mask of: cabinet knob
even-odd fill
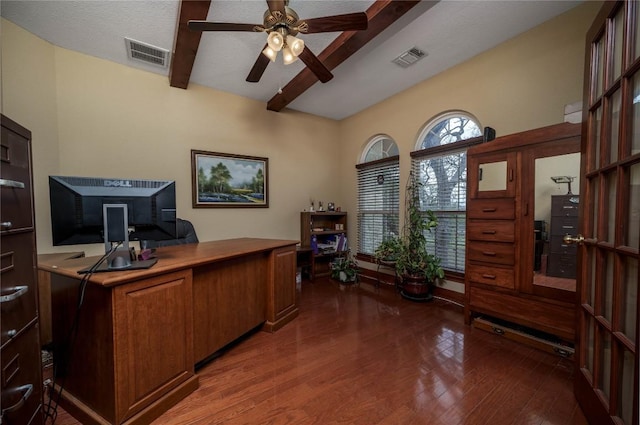
[[[581,245],[584,243],[584,239],[585,239],[582,235],[572,236],[568,234],[567,234],[563,237],[563,241],[567,244],[574,244]]]

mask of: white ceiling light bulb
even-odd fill
[[[275,62],[277,56],[277,52],[272,49],[271,47],[267,46],[262,52],[265,56],[269,58],[272,62]]]
[[[269,47],[276,52],[280,51],[283,47],[284,43],[284,39],[282,35],[278,32],[277,31],[273,31],[268,35],[267,42]]]
[[[288,65],[294,62],[298,59],[297,56],[294,55],[291,50],[288,46],[285,46],[283,50],[282,49],[283,55],[283,61],[285,65]]]
[[[289,35],[288,35],[286,39],[287,45],[291,50],[292,54],[297,57],[301,54],[304,49],[304,42],[302,39]]]

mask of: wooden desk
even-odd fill
[[[68,361],[65,375],[62,406],[84,424],[136,424],[149,423],[199,386],[194,366],[239,337],[258,326],[267,331],[275,331],[296,317],[298,313],[295,278],[296,268],[296,241],[243,238],[161,248],[157,249],[158,263],[149,269],[94,274],[86,287],[73,347],[69,349],[69,332],[75,316],[81,277],[76,271],[92,264],[98,257],[66,260],[56,264],[47,263],[38,266],[51,274],[54,359],[61,367],[63,359]]]

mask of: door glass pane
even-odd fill
[[[614,274],[615,264],[615,257],[613,253],[607,253],[605,260],[605,281],[603,282],[604,288],[603,298],[602,303],[603,303],[601,311],[602,315],[610,322],[612,321],[613,285]]]
[[[633,79],[633,94],[632,98],[633,106],[632,129],[631,153],[632,155],[640,152],[640,74],[637,73]]]
[[[599,365],[598,386],[603,392],[607,396],[607,400],[609,400],[610,394],[611,360],[611,334],[602,328],[599,334],[601,338],[599,357]]]
[[[623,269],[622,287],[620,305],[620,329],[631,341],[635,343],[637,333],[636,332],[637,299],[638,287],[638,260],[627,257]]]
[[[635,56],[633,57],[637,58],[640,57],[640,27],[636,25],[636,26],[633,30],[635,33]],[[640,7],[637,3],[633,5],[635,9],[635,21],[636,23],[640,22]]]
[[[591,103],[593,104],[602,94],[603,90],[603,80],[604,58],[604,38],[600,38],[595,45],[596,52],[595,53],[596,66],[595,69],[596,74],[594,75],[595,85],[595,92]]]
[[[613,95],[611,99],[611,123],[610,146],[610,155],[609,162],[612,163],[616,162],[618,159],[619,129],[620,120],[621,98],[621,91],[619,88]]]
[[[598,214],[599,212],[598,208],[599,202],[599,178],[594,178],[592,182],[593,184],[593,197],[594,201],[592,227],[592,237],[597,239],[600,235],[598,233],[598,224],[599,218]]]
[[[587,351],[585,356],[586,364],[582,366],[587,369],[593,377],[594,367],[594,334],[595,330],[594,319],[590,314],[585,314],[587,326],[587,342],[583,348]]]
[[[629,351],[624,348],[620,361],[620,378],[618,395],[619,393],[619,400],[617,412],[617,416],[623,420],[625,424],[632,424],[634,383],[634,377],[636,374],[634,371],[634,355]]]
[[[599,107],[594,113],[592,120],[593,121],[592,128],[592,135],[591,135],[593,142],[591,143],[590,164],[590,170],[598,168],[600,164],[600,149],[602,121],[602,107]]]
[[[617,174],[614,172],[607,174],[607,199],[608,205],[607,214],[608,218],[607,223],[607,241],[613,243],[614,243],[615,239],[615,223],[616,201],[616,192]]]
[[[636,164],[630,167],[629,198],[629,209],[627,225],[626,245],[636,249],[640,248],[640,164]]]
[[[623,41],[624,19],[624,7],[620,7],[618,12],[615,17],[613,21],[614,29],[614,34],[613,65],[613,77],[612,81],[620,77],[622,67]]]

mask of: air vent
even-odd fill
[[[419,60],[428,55],[423,51],[416,47],[414,47],[403,53],[393,60],[392,62],[404,68],[406,68],[415,63]]]
[[[169,51],[158,47],[127,38],[125,38],[125,42],[127,50],[128,57],[133,60],[139,61],[158,66],[166,68],[168,66],[169,58]]]

